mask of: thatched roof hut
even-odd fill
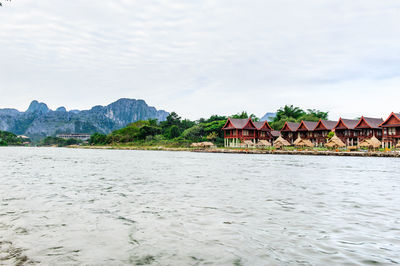
[[[400,144],[399,142],[396,146],[396,148],[400,148]]]
[[[280,136],[274,141],[274,147],[279,148],[283,147],[284,146],[290,146],[291,144],[286,140]]]
[[[244,140],[244,142],[240,145],[243,147],[254,147],[255,145],[252,141],[248,140]]]
[[[343,141],[339,139],[335,134],[328,142],[328,143],[325,144],[326,147],[333,148],[337,148],[344,147],[346,146],[344,142],[343,144]]]
[[[256,145],[256,146],[265,147],[270,147],[271,145],[271,143],[266,140],[260,140]]]
[[[298,143],[302,141],[302,140],[299,136],[293,143],[296,147]]]
[[[367,139],[363,140],[360,144],[360,147],[372,148],[375,149],[381,147],[381,143],[382,144],[374,135],[371,139]]]
[[[192,147],[204,148],[208,148],[215,147],[215,145],[213,143],[209,142],[201,142],[197,143],[192,143],[191,146]]]
[[[308,147],[314,147],[314,145],[310,140],[304,139],[300,139],[299,137],[299,139],[296,140],[297,142],[295,145],[295,146]]]

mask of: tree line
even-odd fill
[[[172,112],[168,116],[165,121],[159,122],[155,119],[151,119],[144,121],[138,121],[131,124],[124,128],[114,131],[108,135],[97,133],[93,134],[88,142],[92,145],[104,145],[120,143],[139,143],[152,145],[163,143],[161,144],[189,145],[193,142],[208,141],[214,142],[217,145],[223,145],[223,133],[222,128],[225,124],[227,120],[228,116],[213,115],[206,119],[202,118],[196,121],[192,121],[188,119],[182,119],[176,112]],[[328,112],[323,112],[318,110],[310,109],[304,110],[298,107],[291,106],[286,105],[278,110],[275,119],[269,123],[274,130],[280,130],[286,121],[297,122],[302,120],[309,121],[317,121],[321,119],[325,120],[328,119]],[[249,114],[245,111],[228,117],[234,118],[252,118],[254,122],[261,120],[253,114]]]

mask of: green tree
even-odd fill
[[[249,118],[249,116],[247,112],[245,111],[240,112],[242,113],[238,113],[236,114],[231,116],[232,118],[239,119],[244,119]]]
[[[290,118],[297,119],[304,115],[305,115],[305,111],[298,107],[294,107],[293,105],[287,106],[289,105],[285,105],[284,107],[279,109],[277,112],[276,116],[273,121],[278,121],[283,119],[284,118]]]
[[[197,141],[204,137],[204,129],[202,124],[197,124],[199,125],[194,125],[194,126],[185,130],[182,134],[182,136],[186,139],[194,141]]]
[[[174,125],[169,128],[168,137],[169,139],[173,139],[179,137],[181,133],[179,127],[175,125]]]
[[[147,125],[143,125],[145,126],[140,127],[137,136],[140,139],[146,139],[147,136],[154,136],[161,133],[161,128],[159,127]]]

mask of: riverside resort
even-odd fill
[[[237,119],[229,118],[222,129],[224,132],[224,147],[264,147],[273,146],[279,148],[285,146],[324,147],[336,148],[351,147],[382,148],[400,148],[400,113],[391,113],[387,119],[363,117],[357,120],[344,119],[340,118],[338,121],[320,120],[318,122],[302,121],[300,123],[286,122],[280,131],[273,130],[267,121],[261,122],[255,122],[250,119]]]

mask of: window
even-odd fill
[[[266,133],[265,135],[265,132],[261,132],[261,136],[264,137],[265,137]]]
[[[243,130],[243,136],[249,136],[249,131],[247,130]]]

